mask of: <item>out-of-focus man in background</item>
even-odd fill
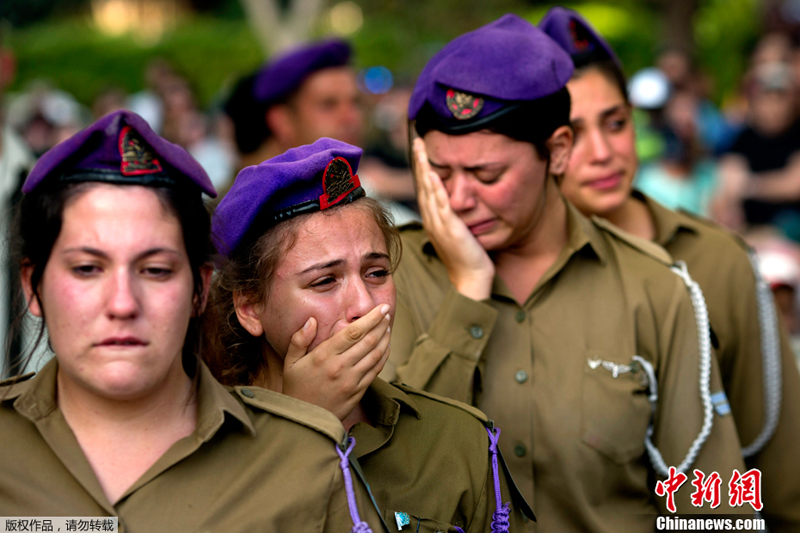
[[[236,143],[240,158],[237,171],[247,166],[256,165],[291,148],[312,143],[321,137],[328,137],[361,147],[364,140],[364,106],[354,70],[351,65],[352,49],[348,43],[339,39],[328,39],[289,50],[270,61],[255,73],[238,81],[223,109],[231,119]],[[396,202],[386,201],[398,225],[417,217],[408,208]],[[391,191],[381,191],[370,180],[367,172],[360,179],[371,195],[387,200],[391,197]]]

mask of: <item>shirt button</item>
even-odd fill
[[[515,446],[514,450],[514,454],[518,457],[523,457],[527,454],[527,450],[526,446],[522,444],[519,444]]]
[[[484,335],[484,331],[482,327],[476,325],[471,327],[470,326],[469,332],[471,336],[475,339],[479,339],[483,337]]]
[[[528,374],[524,370],[520,370],[515,373],[515,380],[519,383],[523,383],[527,381],[528,379]]]
[[[249,398],[254,398],[255,395],[254,394],[251,390],[247,389],[241,389],[241,394]]]
[[[515,314],[515,318],[518,323],[522,323],[525,319],[526,315],[524,310],[520,310]]]

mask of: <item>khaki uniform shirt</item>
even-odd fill
[[[760,433],[764,424],[764,397],[762,363],[761,335],[756,302],[755,278],[744,244],[736,237],[710,222],[670,210],[639,193],[634,193],[648,208],[656,224],[656,240],[677,260],[684,260],[692,277],[701,287],[708,305],[711,326],[719,342],[718,355],[722,377],[742,445],[749,445]],[[800,462],[797,451],[800,446],[800,379],[787,335],[781,326],[781,355],[782,395],[780,416],[776,432],[761,451],[746,460],[747,467],[762,470],[763,513],[771,533],[782,531],[800,531]]]
[[[175,443],[117,502],[109,502],[56,402],[57,361],[52,360],[32,379],[0,389],[0,516],[119,516],[120,532],[143,533],[166,532],[349,532],[353,526],[335,446],[346,438],[340,422],[327,411],[276,393],[253,388],[226,389],[215,380],[203,364],[199,365],[196,430],[193,434]],[[354,480],[360,516],[377,533],[382,531],[379,516],[370,503],[363,485]]]
[[[490,300],[474,301],[459,294],[449,282],[447,272],[420,226],[401,231],[405,251],[396,275],[398,307],[392,333],[390,361],[383,376],[478,406],[504,430],[501,446],[514,478],[535,511],[539,531],[653,531],[657,512],[665,512],[665,499],[654,495],[655,477],[645,449],[645,434],[652,419],[654,426],[653,440],[668,465],[679,465],[702,428],[703,411],[699,389],[698,334],[693,307],[683,281],[666,266],[669,255],[652,243],[624,235],[604,221],[587,219],[567,202],[568,243],[525,302],[517,303],[501,279],[495,277]],[[744,469],[733,418],[715,413],[713,430],[693,465],[708,475],[716,470],[726,482],[734,469]],[[635,354],[651,362],[657,376],[659,396],[654,418],[641,371],[615,375],[597,361],[629,366]],[[725,492],[718,509],[692,507],[690,498],[693,488],[688,481],[676,494],[677,513],[729,511]],[[718,366],[712,361],[711,393],[721,389]],[[663,262],[641,251],[642,247],[663,254]]]
[[[457,525],[466,533],[489,533],[496,506],[493,473],[489,450],[489,438],[484,424],[490,423],[484,414],[472,407],[402,386],[393,386],[377,378],[368,390],[362,403],[373,425],[358,422],[349,433],[356,438],[355,453],[390,531],[455,533]],[[501,464],[498,469],[503,504],[511,502],[510,532],[525,531],[523,513],[532,514],[511,480],[507,478]],[[398,529],[395,513],[408,513],[409,526]]]

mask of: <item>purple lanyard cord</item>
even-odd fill
[[[510,512],[510,502],[502,506],[502,497],[499,477],[498,460],[498,450],[497,445],[501,431],[500,428],[494,428],[495,432],[494,434],[490,428],[486,428],[487,433],[489,434],[490,442],[489,450],[492,456],[492,464],[496,505],[496,509],[492,516],[491,533],[508,533],[510,524],[509,518]]]
[[[352,479],[349,467],[349,456],[353,449],[356,443],[354,437],[349,437],[347,449],[343,452],[337,444],[336,450],[341,459],[340,464],[343,474],[348,503],[350,513],[354,526],[350,533],[372,533],[371,529],[367,523],[362,521],[359,515],[353,485]]]

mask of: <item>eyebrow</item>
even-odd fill
[[[339,259],[331,261],[324,263],[319,263],[311,266],[307,268],[299,273],[301,275],[314,271],[322,270],[336,266],[344,264],[344,259]]]
[[[605,119],[610,116],[620,111],[625,109],[626,106],[623,104],[619,104],[607,109],[602,111],[600,114],[601,119]],[[571,125],[579,124],[583,124],[584,119],[577,119],[571,121]]]
[[[390,259],[388,254],[379,252],[370,252],[372,253],[365,254],[363,258],[363,259],[372,260],[384,259],[388,260]]]
[[[299,275],[303,275],[315,271],[323,270],[345,264],[345,259],[337,259],[335,260],[323,263],[319,263],[311,266],[300,272]],[[390,259],[388,254],[379,252],[371,252],[364,255],[361,259],[368,260],[375,260],[384,259],[388,260]]]
[[[489,162],[484,164],[467,167],[463,167],[466,171],[470,172],[474,172],[482,170],[492,170],[496,168],[502,168],[505,164],[501,162]],[[433,167],[440,169],[448,169],[452,167],[444,165],[438,164],[433,161],[428,159],[429,164]]]
[[[110,256],[101,250],[90,247],[77,247],[64,250],[63,254],[79,252],[84,253],[108,260]],[[135,257],[136,261],[141,260],[160,253],[164,253],[176,255],[180,255],[180,253],[176,250],[168,248],[152,248],[142,252]]]

